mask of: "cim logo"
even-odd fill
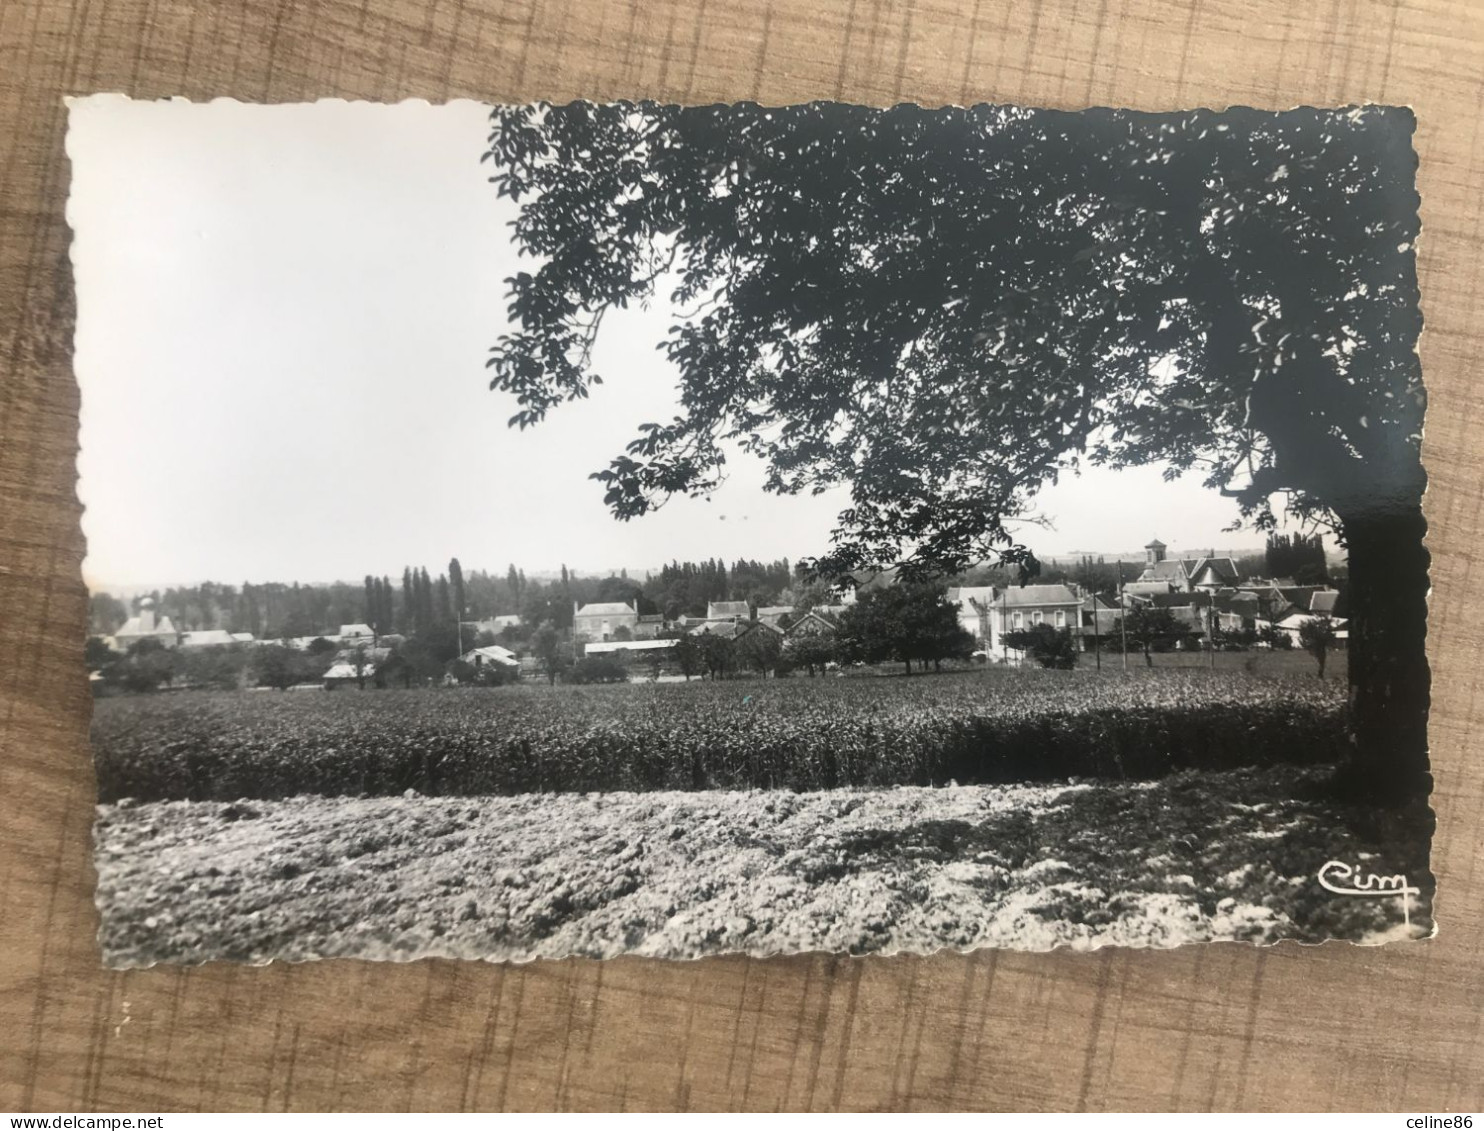
[[[1410,929],[1410,896],[1420,894],[1420,889],[1410,885],[1403,874],[1386,876],[1362,871],[1359,867],[1331,859],[1319,869],[1317,876],[1319,884],[1329,892],[1339,895],[1366,898],[1400,898],[1403,902],[1404,923]]]

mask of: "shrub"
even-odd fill
[[[629,676],[627,664],[620,655],[603,653],[595,655],[585,656],[574,664],[565,677],[568,683],[577,684],[599,684],[627,682]]]

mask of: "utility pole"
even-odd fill
[[[1100,631],[1098,601],[1097,593],[1095,589],[1091,594],[1092,610],[1092,623],[1095,657],[1095,667],[1097,671],[1101,671]]]
[[[1008,585],[1002,592],[1002,616],[1000,628],[1000,636],[1002,647],[1002,659],[1008,664],[1008,646],[1006,637],[1008,630]]]
[[[1210,654],[1209,668],[1214,671],[1215,665],[1216,641],[1216,612],[1214,604],[1214,594],[1209,598],[1210,602],[1207,607],[1207,615],[1208,639]]]
[[[1117,564],[1117,569],[1119,585],[1119,606],[1120,614],[1119,618],[1122,646],[1122,669],[1126,672],[1128,664],[1127,660],[1128,648],[1126,619],[1127,615],[1127,608],[1121,559]]]

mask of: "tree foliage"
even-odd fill
[[[1124,617],[1124,627],[1129,643],[1142,651],[1147,666],[1152,666],[1152,651],[1169,651],[1182,637],[1190,636],[1190,630],[1179,622],[1170,608],[1135,602]]]
[[[1302,647],[1314,657],[1318,666],[1318,673],[1320,680],[1324,678],[1329,650],[1335,646],[1338,640],[1338,630],[1332,619],[1327,616],[1314,616],[1304,621],[1299,627],[1299,641]]]
[[[840,616],[836,645],[842,659],[872,663],[887,661],[901,662],[910,674],[913,662],[941,664],[944,659],[967,659],[973,650],[973,637],[959,625],[957,605],[949,601],[942,587],[929,583],[901,583],[868,590]]]
[[[539,629],[532,638],[532,651],[543,675],[547,677],[549,684],[555,684],[557,677],[571,667],[570,644],[563,640],[556,628],[549,624]]]
[[[805,669],[810,677],[826,670],[831,663],[838,662],[838,648],[834,637],[824,633],[809,633],[790,636],[785,643],[784,655],[793,667]]]
[[[516,396],[522,428],[599,383],[591,351],[604,314],[669,289],[682,315],[661,348],[680,374],[683,415],[651,425],[599,475],[617,516],[639,516],[672,494],[706,492],[721,479],[726,441],[767,458],[771,489],[798,492],[847,482],[852,494],[829,565],[845,568],[896,560],[958,568],[991,550],[1023,555],[1006,526],[1039,487],[1080,458],[1115,465],[1164,461],[1178,472],[1198,467],[1257,520],[1270,523],[1272,494],[1285,491],[1296,511],[1337,513],[1377,492],[1402,501],[1417,491],[1422,393],[1414,347],[1419,323],[1412,245],[1418,231],[1410,112],[1374,107],[1335,111],[1075,114],[996,107],[879,110],[821,104],[783,108],[581,104],[497,108],[489,144],[497,190],[521,205],[515,238],[539,263],[510,279],[512,329],[492,351],[493,386]]]
[[[1035,555],[1014,533],[1041,488],[1081,462],[1197,472],[1260,528],[1274,528],[1278,512],[1329,522],[1348,552],[1355,765],[1371,794],[1398,800],[1426,790],[1426,552],[1420,443],[1424,401],[1418,357],[1414,116],[1403,108],[1061,113],[997,106],[872,109],[821,103],[790,107],[572,104],[496,108],[488,153],[497,192],[519,205],[514,238],[532,265],[509,279],[509,329],[492,348],[492,387],[516,398],[515,426],[527,427],[599,383],[592,351],[606,312],[665,295],[679,314],[660,348],[679,376],[679,415],[643,425],[629,448],[596,473],[615,516],[633,519],[678,494],[706,494],[722,479],[728,444],[765,459],[770,490],[793,493],[849,485],[831,552],[809,565],[825,575],[898,561],[910,573],[956,572],[991,555],[1035,572]]]
[[[735,643],[738,663],[762,675],[776,672],[785,659],[781,634],[767,627],[757,626],[744,633]]]
[[[1264,560],[1268,578],[1289,578],[1299,585],[1323,584],[1328,581],[1327,559],[1321,535],[1289,534],[1269,533],[1265,549]]]
[[[1043,668],[1070,670],[1076,667],[1076,651],[1070,630],[1066,628],[1058,629],[1042,622],[1027,629],[1006,633],[1004,639],[1008,646],[1023,652]]]

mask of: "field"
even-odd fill
[[[1185,772],[1154,783],[837,790],[817,793],[727,792],[448,798],[295,799],[275,802],[171,802],[101,806],[96,835],[103,950],[110,965],[343,956],[402,959],[432,956],[509,959],[626,953],[682,957],[736,951],[759,955],[814,950],[874,953],[997,945],[1030,949],[1111,944],[1165,946],[1215,939],[1376,942],[1431,933],[1426,829],[1385,822],[1322,799],[1312,770],[1281,767],[1214,774]],[[1314,874],[1330,858],[1405,874],[1424,891],[1412,900],[1408,930],[1399,899],[1343,899],[1320,890]]]
[[[1213,667],[1218,672],[1229,672],[1270,677],[1290,677],[1302,680],[1317,680],[1318,666],[1313,656],[1298,648],[1287,650],[1257,649],[1239,652],[1175,651],[1151,653],[1152,668],[1198,670]],[[1347,679],[1348,653],[1338,648],[1327,655],[1325,680],[1343,685]],[[1122,670],[1122,654],[1105,651],[1101,657],[1102,671]],[[1142,652],[1132,649],[1128,655],[1128,671],[1147,668]],[[1093,652],[1077,654],[1078,668],[1093,670],[1099,659]]]
[[[1180,770],[1333,763],[1344,751],[1344,686],[1340,681],[1251,675],[1243,672],[1130,668],[1129,672],[994,670],[892,679],[803,679],[571,688],[536,686],[458,690],[179,693],[102,699],[96,704],[93,736],[102,801],[275,799],[301,795],[393,796],[412,788],[423,794],[484,796],[560,792],[862,787],[1062,781],[1074,777],[1149,781]]]
[[[393,958],[439,955],[517,959],[566,955],[929,951],[944,946],[1168,945],[1210,939],[1382,940],[1406,933],[1398,899],[1339,899],[1318,888],[1315,872],[1330,858],[1406,875],[1425,893],[1411,904],[1412,934],[1430,931],[1425,815],[1391,819],[1344,806],[1323,785],[1346,746],[1343,683],[1242,671],[1131,667],[1128,673],[986,669],[943,676],[393,691],[178,693],[100,699],[93,731],[102,798],[96,830],[103,949],[113,965],[344,955]]]

